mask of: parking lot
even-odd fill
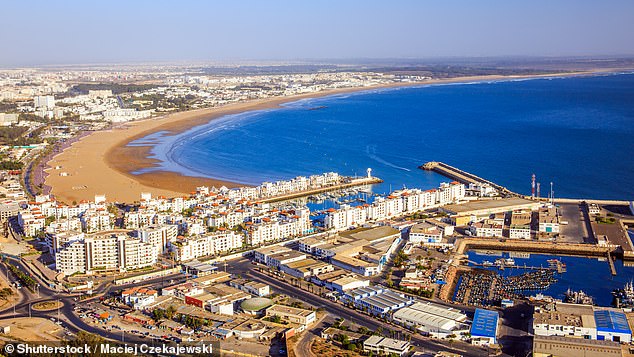
[[[559,208],[561,214],[560,235],[558,239],[559,241],[569,243],[581,243],[588,242],[591,236],[588,230],[586,221],[585,220],[581,205],[577,204],[561,204]]]

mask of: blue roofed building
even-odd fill
[[[624,312],[612,310],[598,310],[594,312],[594,316],[597,330],[597,340],[605,340],[626,343],[630,343],[632,340],[632,332],[629,326],[627,318]]]
[[[496,335],[497,337],[499,316],[497,312],[478,308],[475,312],[470,332],[472,344],[477,345],[485,345],[496,344],[497,342]]]

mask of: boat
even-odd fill
[[[613,306],[620,308],[634,308],[634,284],[631,280],[630,282],[625,284],[624,288],[618,289],[613,290],[612,294],[614,298],[613,299]]]
[[[514,266],[515,264],[515,260],[512,258],[500,258],[495,261],[495,264],[501,266]]]
[[[589,305],[593,305],[593,298],[581,290],[577,291],[572,290],[569,288],[565,294],[564,302],[567,303],[580,304]]]

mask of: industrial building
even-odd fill
[[[605,310],[594,310],[594,317],[596,325],[597,335],[597,340],[603,340],[626,343],[631,343],[632,339],[632,332],[629,326],[627,318],[624,312],[620,311],[604,309]]]
[[[632,342],[632,332],[628,322],[626,314],[621,310],[606,308],[602,308],[589,305],[558,303],[553,308],[546,310],[536,310],[533,316],[533,333],[537,336],[555,336],[574,337],[592,340],[603,340],[626,343]]]
[[[300,279],[305,279],[312,276],[333,271],[334,267],[330,264],[325,262],[316,260],[311,258],[307,258],[302,260],[292,262],[285,264],[279,265],[280,271]]]
[[[467,225],[470,222],[475,222],[489,217],[493,214],[507,212],[517,210],[537,210],[541,205],[541,203],[521,198],[504,198],[506,199],[484,200],[474,201],[461,204],[452,204],[439,208],[449,215],[454,225],[459,226]]]
[[[283,305],[275,304],[266,309],[266,316],[276,316],[280,317],[282,321],[285,321],[291,323],[298,324],[305,327],[316,321],[316,312],[314,311],[298,308]]]
[[[553,356],[564,357],[619,357],[623,356],[620,344],[612,341],[601,341],[558,336],[543,336],[535,335],[533,338],[533,357],[549,357]]]
[[[471,334],[471,340],[473,345],[489,345],[497,343],[497,339],[499,316],[497,312],[478,308],[475,312],[470,332]]]
[[[445,337],[454,331],[464,326],[467,319],[466,315],[457,310],[429,302],[416,302],[410,306],[399,309],[393,313],[392,318],[394,322],[406,327],[416,327],[419,332],[425,334],[432,335],[436,337]]]
[[[342,300],[354,304],[355,308],[366,311],[370,314],[379,316],[383,316],[390,312],[404,307],[410,305],[414,302],[411,298],[401,293],[394,292],[394,291],[377,286],[369,286],[353,290],[343,295]]]
[[[368,353],[371,352],[378,355],[388,355],[395,354],[399,356],[403,356],[408,353],[411,346],[409,342],[398,340],[380,336],[373,335],[371,336],[363,342],[363,347],[364,351]]]

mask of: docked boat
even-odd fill
[[[570,289],[568,289],[566,293],[563,295],[565,295],[564,302],[568,303],[579,304],[589,305],[593,305],[593,298],[581,290],[577,291],[574,291]]]
[[[512,258],[500,258],[495,261],[495,264],[501,266],[515,266],[515,260]]]
[[[624,288],[618,289],[613,290],[612,294],[614,298],[613,299],[613,306],[620,308],[634,308],[634,284],[631,280],[631,282],[625,284]]]

